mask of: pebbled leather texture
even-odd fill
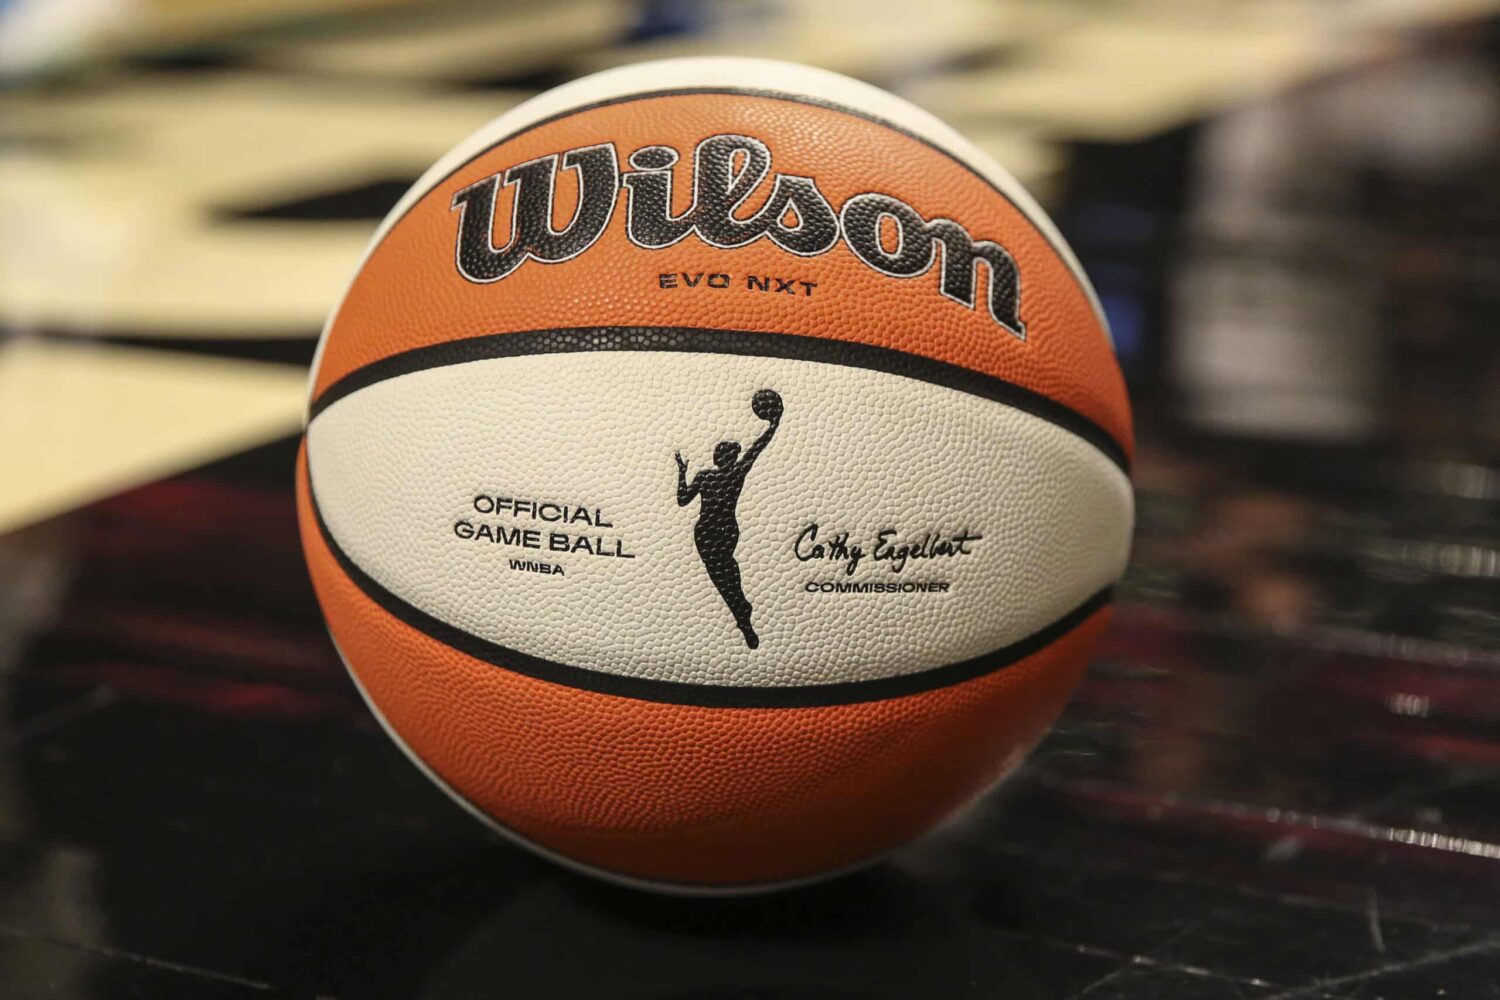
[[[810,685],[919,672],[1007,646],[1047,626],[1114,582],[1129,553],[1129,480],[1097,448],[1049,422],[977,396],[881,372],[783,358],[603,351],[491,359],[415,372],[366,387],[321,412],[307,434],[318,507],[334,540],[355,564],[406,602],[475,636],[549,660],[632,676],[712,685]],[[714,446],[728,439],[747,447],[769,426],[751,412],[751,397],[764,384],[778,392],[786,407],[778,429],[746,475],[727,523],[715,525],[701,497],[679,507],[675,451],[686,456],[689,480],[713,468]],[[736,532],[735,554],[760,645],[749,649],[703,563],[701,530]],[[902,544],[943,541],[963,535],[963,552],[896,557]],[[942,585],[940,590],[880,591],[905,584]]]
[[[1117,364],[1092,304],[1069,268],[1028,217],[962,163],[907,135],[844,112],[782,100],[718,94],[646,98],[587,110],[528,131],[484,153],[423,196],[387,234],[350,288],[323,347],[314,394],[356,368],[400,351],[478,334],[560,327],[669,324],[803,334],[871,343],[974,368],[1040,392],[1081,413],[1131,448],[1129,409]],[[619,208],[599,241],[561,265],[529,261],[493,285],[472,285],[456,269],[454,194],[487,176],[531,159],[611,139],[621,153],[663,143],[688,154],[705,137],[729,132],[753,135],[771,147],[773,171],[811,176],[834,206],[868,190],[895,192],[926,218],[955,218],[975,236],[1003,244],[1021,271],[1021,313],[1033,333],[1023,344],[999,330],[986,312],[961,306],[941,296],[936,270],[911,278],[892,278],[871,269],[841,243],[820,257],[799,258],[764,240],[736,249],[715,249],[692,237],[664,250],[647,250],[630,243]],[[749,275],[804,279],[819,285],[811,296],[741,291]],[[660,288],[661,273],[731,274],[735,288]],[[576,208],[577,184],[567,170],[558,181],[555,219],[566,221]],[[682,210],[691,202],[691,188],[677,184]],[[508,233],[508,219],[496,221],[497,243]]]
[[[449,792],[511,836],[597,873],[665,888],[731,888],[794,881],[862,861],[920,833],[1011,770],[1060,711],[1108,617],[1108,591],[1127,561],[1133,509],[1127,470],[1133,446],[1128,399],[1092,293],[1056,233],[1014,183],[926,113],[834,74],[742,60],[692,60],[628,68],[572,84],[496,121],[438,166],[387,220],[321,340],[297,485],[304,549],[332,633],[372,708],[395,738]]]

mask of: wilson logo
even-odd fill
[[[772,172],[771,153],[765,144],[749,136],[724,133],[698,143],[688,177],[680,177],[678,150],[658,144],[633,151],[623,176],[613,144],[586,146],[518,164],[458,191],[450,207],[459,212],[456,261],[461,276],[474,283],[499,282],[528,260],[554,265],[580,255],[597,241],[613,217],[622,188],[626,194],[626,236],[639,247],[662,250],[692,235],[711,246],[730,250],[765,239],[791,254],[812,258],[830,251],[841,239],[861,262],[877,272],[896,278],[916,278],[939,266],[941,294],[973,310],[982,283],[984,305],[994,322],[1021,341],[1027,329],[1019,317],[1020,277],[1012,256],[995,241],[975,240],[964,226],[948,218],[927,219],[905,202],[873,191],[852,196],[836,211],[811,177]],[[577,209],[563,230],[552,225],[558,171],[574,171],[579,192]],[[509,237],[503,246],[495,246],[493,229],[497,204],[503,188],[514,188]],[[692,185],[693,205],[680,215],[672,214],[674,182]],[[747,216],[742,209],[770,181],[763,207]]]

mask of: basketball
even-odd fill
[[[784,412],[784,404],[778,393],[770,389],[763,389],[756,392],[751,401],[752,412],[759,418],[763,420],[779,420]]]
[[[384,220],[324,329],[317,351],[295,485],[305,557],[330,632],[358,689],[381,725],[432,781],[493,830],[571,867],[628,885],[684,893],[744,892],[799,883],[875,860],[960,810],[1014,769],[1062,711],[1106,626],[1133,530],[1131,411],[1098,298],[1054,224],[1008,173],[946,124],[891,94],[824,70],[748,59],[684,59],[629,66],[568,83],[519,105],[462,142],[415,183]]]

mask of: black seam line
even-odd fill
[[[971,369],[899,350],[862,343],[801,335],[684,327],[611,326],[549,329],[477,336],[407,350],[356,369],[329,386],[311,405],[309,423],[338,400],[381,381],[428,369],[491,359],[550,354],[616,351],[706,353],[790,359],[865,369],[923,381],[997,402],[1030,414],[1067,431],[1094,446],[1124,472],[1129,473],[1129,460],[1122,445],[1098,424],[1074,410],[1035,391]]]
[[[1005,191],[966,160],[934,141],[878,115],[820,98],[767,89],[724,87],[690,87],[639,92],[573,106],[520,128],[496,140],[473,154],[426,188],[387,228],[387,234],[429,194],[478,159],[498,147],[534,130],[579,113],[620,104],[677,96],[712,95],[744,96],[818,107],[870,122],[914,140],[956,163],[998,194],[1024,217],[1071,271],[1062,246],[1040,226],[1028,211],[1020,205]]]
[[[787,687],[711,685],[669,681],[614,674],[551,661],[478,637],[428,614],[388,590],[357,565],[334,540],[317,503],[309,462],[308,487],[313,512],[321,535],[338,565],[356,586],[385,611],[411,627],[471,657],[529,677],[574,688],[637,700],[715,708],[804,708],[863,703],[911,695],[967,681],[1007,668],[1067,634],[1111,601],[1111,588],[1103,589],[1049,625],[1019,641],[977,657],[910,674],[868,680]]]

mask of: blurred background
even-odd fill
[[[0,996],[564,996],[1500,997],[1500,4],[1483,0],[643,0],[0,0]],[[449,806],[373,727],[329,647],[300,563],[291,504],[291,463],[315,337],[381,216],[435,158],[487,120],[540,90],[610,65],[696,53],[768,56],[822,65],[886,87],[950,121],[1036,193],[1075,248],[1105,303],[1138,417],[1138,540],[1109,645],[1057,729],[1013,781],[945,831],[864,875],[767,901],[687,907],[589,886],[502,846]]]

